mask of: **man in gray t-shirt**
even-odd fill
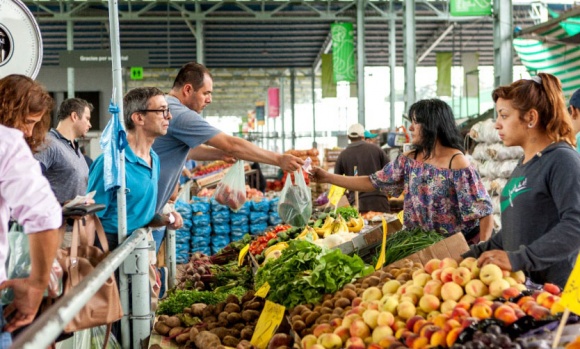
[[[45,143],[34,156],[40,163],[43,175],[47,178],[54,193],[61,205],[67,201],[74,199],[78,195],[86,195],[89,169],[76,139],[85,136],[91,127],[90,118],[93,107],[89,102],[78,98],[71,98],[62,102],[57,113],[58,121],[57,127],[50,130],[46,138]]]

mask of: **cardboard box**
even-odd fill
[[[364,230],[351,240],[335,247],[341,250],[345,254],[351,254],[355,253],[362,257],[363,256],[373,252],[376,247],[382,243],[383,232],[382,231],[382,224],[378,225],[367,225],[368,229]],[[387,222],[387,234],[389,235],[400,230],[402,226],[401,222],[396,217]]]
[[[448,257],[454,258],[458,262],[462,260],[461,254],[465,253],[469,248],[463,234],[457,233],[429,247],[407,257],[404,259],[409,259],[414,262],[418,262],[424,264],[428,261],[435,258],[442,259]],[[388,265],[391,266],[402,267],[403,261],[401,260]]]

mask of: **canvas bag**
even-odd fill
[[[57,257],[64,271],[63,284],[63,293],[67,293],[82,281],[109,253],[107,240],[101,223],[97,216],[93,214],[74,220],[73,231],[71,247],[58,250]],[[98,326],[110,324],[120,319],[123,315],[118,288],[114,275],[111,275],[98,291],[64,328],[64,333],[69,333]],[[96,236],[99,240],[105,252],[89,243],[93,235],[88,232],[96,232]]]

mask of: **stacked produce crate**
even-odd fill
[[[182,216],[183,222],[183,226],[175,232],[176,240],[176,259],[177,263],[185,263],[189,259],[190,243],[191,237],[190,230],[192,226],[192,211],[191,207],[188,203],[181,201],[177,201],[175,205],[175,210]]]
[[[232,212],[230,216],[231,218],[231,240],[236,241],[240,240],[243,236],[249,232],[249,226],[250,202],[246,201],[242,207],[236,212]]]
[[[268,222],[269,216],[268,212],[270,211],[270,201],[265,198],[259,201],[250,201],[250,211],[249,220],[250,224],[249,228],[252,235],[260,234],[264,232],[268,226]]]
[[[210,240],[212,229],[210,223],[210,203],[208,198],[194,198],[191,203],[192,213],[191,242],[190,249],[191,253],[200,252],[208,255],[211,254]]]

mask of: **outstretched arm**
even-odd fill
[[[313,167],[310,177],[312,180],[321,183],[328,183],[336,185],[347,189],[353,191],[368,192],[376,190],[372,184],[368,176],[344,176],[335,174],[331,174],[318,167]]]

